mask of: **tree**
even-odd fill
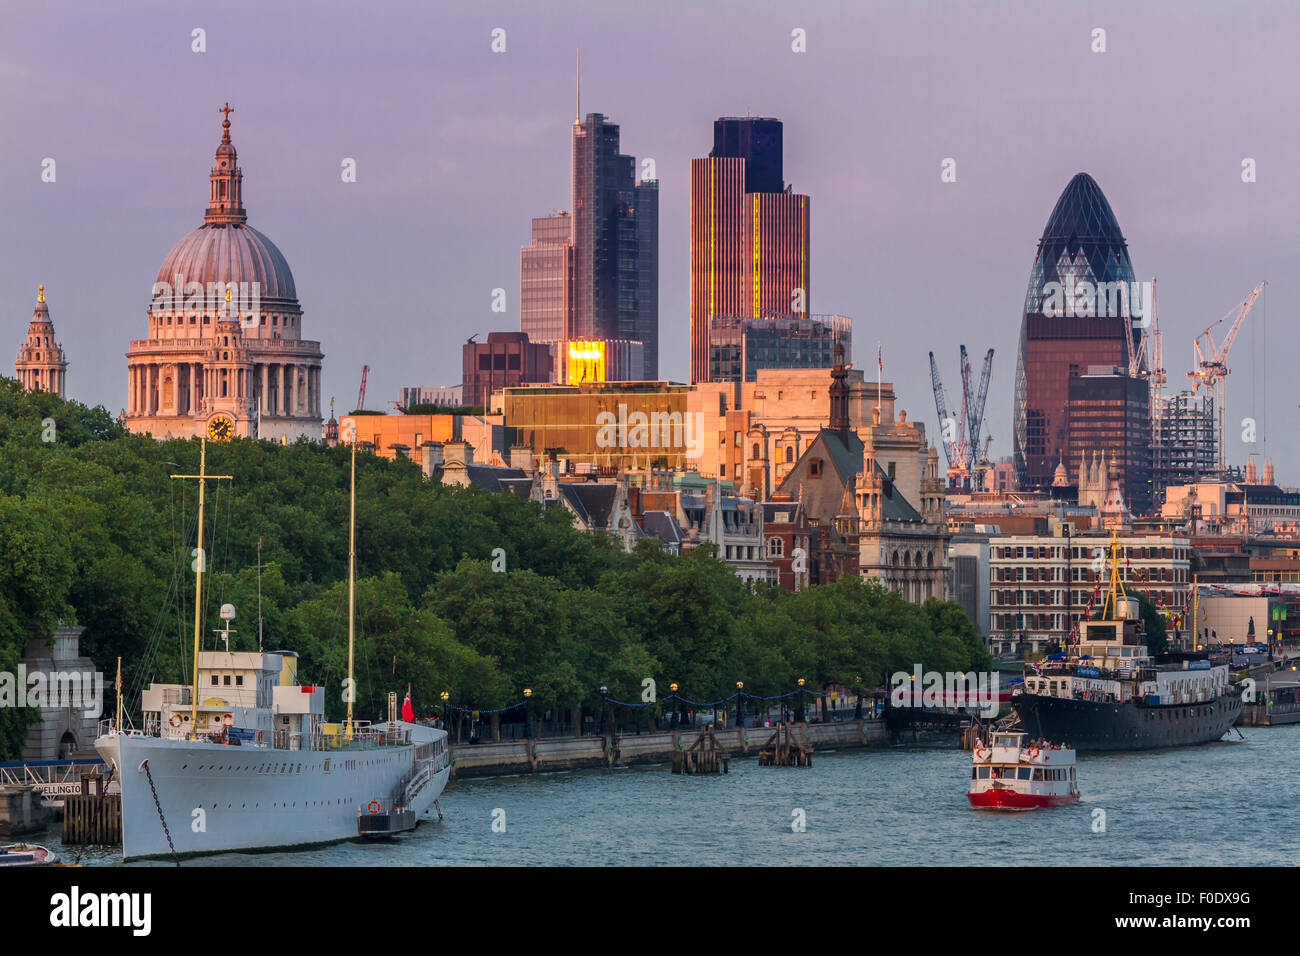
[[[1165,617],[1149,598],[1147,593],[1135,589],[1126,592],[1137,599],[1148,652],[1153,655],[1164,654],[1168,649],[1169,644]]]

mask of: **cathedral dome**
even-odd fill
[[[227,283],[259,283],[261,300],[297,300],[296,289],[290,268],[284,256],[269,238],[244,223],[208,222],[185,235],[166,256],[158,273],[157,281],[175,285],[178,275],[183,277],[182,283],[199,282],[206,289],[208,283],[217,283],[223,286]]]
[[[203,225],[184,236],[172,249],[162,263],[156,282],[169,284],[177,294],[185,294],[184,287],[193,282],[200,283],[206,292],[209,282],[223,287],[232,282],[240,295],[250,295],[256,282],[261,301],[297,305],[295,283],[286,259],[273,242],[247,224],[247,214],[242,202],[242,173],[238,166],[237,152],[230,137],[229,113],[234,111],[228,105],[223,109],[222,138],[215,154],[210,176],[210,194]],[[247,282],[246,289],[238,288]]]

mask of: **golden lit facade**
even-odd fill
[[[690,378],[692,382],[710,381],[710,319],[715,316],[758,318],[769,314],[810,315],[810,197],[791,193],[746,193],[746,160],[738,157],[709,157],[691,160],[690,255]]]
[[[605,343],[600,341],[587,341],[575,340],[567,343],[567,385],[606,382]]]
[[[661,382],[608,382],[573,385],[533,386],[504,389],[502,400],[505,424],[513,431],[515,445],[528,446],[536,457],[550,453],[598,468],[659,467],[687,469],[695,466],[703,451],[702,415],[689,409],[693,389],[686,385]]]

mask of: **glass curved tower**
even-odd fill
[[[1088,374],[1090,368],[1110,367],[1126,375],[1130,353],[1141,334],[1133,329],[1145,309],[1128,254],[1127,245],[1111,207],[1094,178],[1082,172],[1072,178],[1052,210],[1040,240],[1028,284],[1020,333],[1013,408],[1015,465],[1020,488],[1050,487],[1057,464],[1064,461],[1072,477],[1077,464],[1069,446],[1067,411],[1071,379]]]

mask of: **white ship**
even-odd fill
[[[198,615],[202,562],[196,565],[195,675],[192,685],[154,684],[142,694],[143,730],[124,727],[119,699],[117,720],[107,721],[94,746],[120,781],[123,859],[309,845],[356,838],[361,817],[380,815],[419,819],[429,811],[447,783],[450,767],[447,731],[395,719],[392,697],[388,722],[371,724],[353,719],[351,700],[345,722],[325,722],[325,687],[299,684],[294,652],[200,651]],[[354,549],[353,530],[349,574],[349,680],[352,672]],[[203,485],[207,479],[203,449],[199,478],[199,550],[202,546]]]

